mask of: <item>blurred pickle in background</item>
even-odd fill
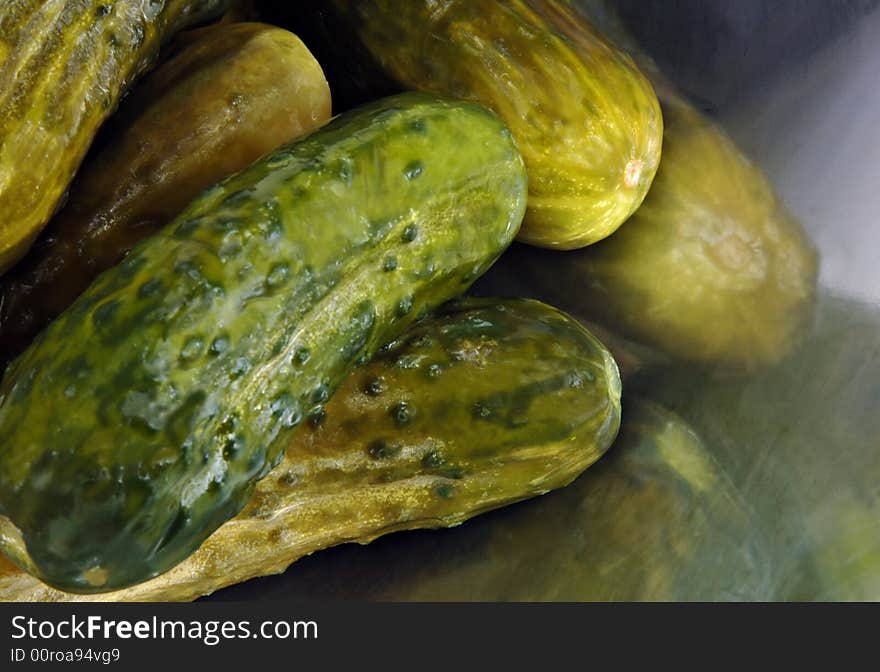
[[[819,301],[815,331],[801,349],[781,365],[765,370],[746,380],[709,380],[690,368],[678,366],[658,370],[637,380],[635,388],[678,411],[698,430],[754,510],[772,544],[773,571],[779,599],[816,600],[880,600],[880,368],[880,312],[874,305],[824,294]]]

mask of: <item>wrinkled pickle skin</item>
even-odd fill
[[[0,280],[0,355],[7,362],[24,349],[36,333],[69,306],[98,274],[118,263],[135,244],[171,221],[201,190],[242,169],[267,152],[318,127],[330,118],[330,92],[320,67],[297,37],[279,28],[247,23],[215,26],[193,32],[192,42],[138,84],[102,132],[102,150],[85,162],[72,185],[68,201],[23,260]]]
[[[156,59],[160,46],[182,27],[218,16],[229,2],[222,0],[171,0],[146,4],[141,0],[87,0],[76,2],[33,0],[5,0],[0,5],[0,275],[22,257],[63,200],[67,188],[101,124],[110,115],[131,83]]]
[[[167,227],[139,244],[121,264],[105,272],[9,366],[0,388],[0,509],[20,528],[36,570],[45,581],[68,590],[92,592],[126,586],[155,576],[185,558],[216,528],[246,505],[253,487],[281,457],[287,436],[299,422],[321,423],[323,405],[352,366],[430,310],[463,292],[501,253],[515,237],[524,211],[527,185],[524,165],[505,125],[485,107],[421,94],[405,94],[344,114],[306,138],[281,147],[200,195]]]
[[[611,234],[636,210],[648,191],[660,160],[663,120],[653,87],[624,52],[618,51],[566,3],[555,0],[448,0],[440,4],[427,0],[331,0],[317,9],[335,17],[341,30],[354,30],[369,53],[388,74],[405,87],[481,102],[496,111],[510,127],[526,161],[530,179],[528,210],[518,239],[536,246],[559,249],[574,249],[589,245]]]
[[[616,435],[620,421],[620,381],[615,363],[605,347],[571,318],[546,305],[526,300],[469,299],[447,306],[378,353],[371,362],[354,370],[327,404],[325,421],[317,427],[302,424],[289,441],[282,461],[258,484],[245,510],[214,532],[189,558],[165,574],[131,588],[87,597],[105,600],[186,600],[252,577],[283,571],[291,561],[316,550],[347,541],[367,542],[388,532],[407,528],[453,526],[476,514],[566,485],[606,451]],[[0,600],[66,600],[84,597],[54,590],[12,564],[0,564]],[[0,527],[10,547],[9,523]]]

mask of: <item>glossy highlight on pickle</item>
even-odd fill
[[[460,293],[496,259],[516,235],[525,206],[526,180],[524,165],[506,127],[487,108],[423,94],[404,94],[343,115],[306,138],[284,146],[197,197],[170,225],[138,245],[123,263],[106,272],[8,368],[0,389],[0,508],[20,530],[36,570],[45,581],[74,592],[104,591],[142,581],[163,572],[190,554],[211,532],[246,505],[254,484],[278,462],[291,430],[303,420],[319,425],[325,401],[358,359],[366,357],[428,311]],[[405,174],[414,160],[425,166],[416,179]],[[383,263],[393,254],[397,269],[383,272]]]

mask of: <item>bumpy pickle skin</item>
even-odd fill
[[[21,352],[38,332],[65,309],[103,271],[120,262],[133,246],[171,221],[199,192],[246,166],[274,148],[307,133],[330,119],[330,91],[320,66],[297,37],[281,29],[251,22],[200,28],[182,50],[139,83],[111,119],[102,135],[102,150],[86,161],[73,183],[68,201],[17,267],[0,279],[0,354],[0,366]]]
[[[160,46],[182,27],[219,16],[228,4],[228,0],[173,0],[145,3],[141,0],[85,0],[74,2],[63,0],[4,0],[0,5],[0,275],[22,257],[58,207],[99,126],[109,116],[133,81],[156,59]]]
[[[527,183],[523,162],[504,124],[485,107],[421,94],[405,94],[344,114],[306,138],[281,147],[197,197],[170,225],[138,245],[124,262],[101,275],[8,369],[0,388],[0,508],[21,531],[34,565],[43,580],[70,591],[96,592],[131,585],[161,573],[189,555],[210,533],[246,505],[254,484],[280,459],[290,431],[301,422],[320,422],[323,405],[358,358],[367,357],[421,315],[464,291],[505,249],[516,234],[524,211]]]
[[[636,210],[648,191],[660,160],[663,123],[659,105],[651,85],[626,54],[616,49],[566,3],[555,0],[448,0],[439,4],[430,0],[331,0],[315,10],[334,16],[342,29],[353,30],[381,68],[404,86],[480,102],[495,110],[508,123],[527,163],[530,183],[528,210],[518,239],[537,246],[570,250],[589,245],[610,235]]]
[[[251,577],[283,571],[293,560],[316,550],[347,541],[366,543],[383,534],[407,528],[452,526],[484,511],[565,486],[606,451],[616,435],[620,421],[620,382],[616,365],[605,347],[571,318],[537,301],[470,299],[444,307],[439,314],[419,323],[350,375],[326,406],[326,415],[320,426],[301,425],[289,440],[282,462],[257,485],[245,510],[222,526],[183,563],[150,581],[120,591],[86,596],[57,591],[10,563],[0,564],[0,599],[39,601],[86,599],[117,600],[188,600]],[[24,547],[7,520],[0,527],[7,548],[25,558]]]
[[[758,600],[775,599],[772,560],[767,551],[766,540],[751,510],[695,430],[679,416],[649,401],[625,396],[620,433],[608,452],[570,485],[538,499],[495,511],[452,530],[394,535],[364,548],[340,547],[301,561],[300,565],[264,589],[275,598],[405,601],[507,601]],[[262,586],[243,586],[224,595],[225,599],[260,596]]]

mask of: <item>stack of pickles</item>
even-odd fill
[[[135,0],[69,3],[21,0],[0,9],[0,358],[6,368],[0,392],[0,600],[189,600],[258,576],[278,573],[316,550],[408,529],[450,527],[497,508],[458,529],[391,536],[364,549],[347,546],[300,561],[285,576],[281,594],[377,599],[581,600],[606,599],[808,599],[841,595],[840,563],[813,543],[790,552],[748,477],[705,431],[688,423],[674,390],[747,387],[794,364],[815,316],[817,255],[798,223],[731,140],[678,93],[615,21],[612,2],[589,2],[584,13],[563,0],[330,0],[293,3],[171,0],[147,11]],[[849,571],[846,596],[865,598],[878,589]],[[815,581],[785,581],[811,567]]]

